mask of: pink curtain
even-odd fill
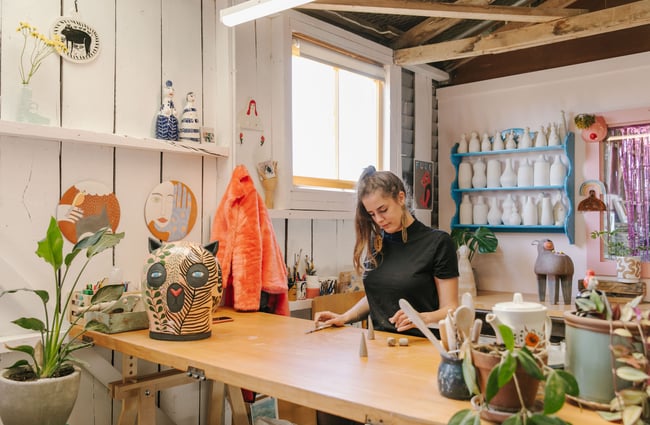
[[[650,142],[650,125],[643,125],[617,128],[621,136],[626,136],[620,143],[620,167],[625,197],[625,204],[628,220],[628,230],[627,234],[628,244],[634,255],[641,255],[643,261],[650,261],[650,254],[648,248],[650,244]]]

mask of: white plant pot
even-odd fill
[[[3,369],[0,378],[0,417],[3,425],[65,425],[75,404],[79,390],[81,373],[79,368],[75,368],[75,373],[59,378],[48,378],[24,382],[11,380],[5,377],[8,373],[9,369]]]

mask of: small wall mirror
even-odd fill
[[[603,253],[606,258],[613,258],[617,256],[640,256],[643,262],[650,262],[650,121],[639,124],[610,127],[607,139],[602,143],[601,154],[602,162],[601,169],[606,191],[605,201],[607,208],[602,224]]]

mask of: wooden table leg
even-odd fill
[[[233,420],[232,419],[233,425],[250,425],[250,423],[246,407],[241,390],[241,388],[234,386],[230,385],[226,385],[228,396],[232,410]]]
[[[134,425],[135,416],[137,416],[138,425],[155,425],[156,417],[156,409],[155,400],[157,391],[176,386],[195,382],[194,378],[189,377],[186,373],[178,370],[171,369],[149,375],[129,378],[125,380],[109,383],[109,388],[114,399],[123,400],[123,411],[119,419],[119,425]]]
[[[207,408],[208,422],[209,425],[225,425],[225,384],[218,381],[210,380],[208,382],[210,394],[210,402]]]

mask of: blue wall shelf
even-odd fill
[[[575,228],[574,185],[575,176],[574,163],[574,133],[568,132],[561,145],[492,151],[463,153],[458,153],[458,143],[452,147],[451,160],[456,172],[456,177],[452,183],[451,194],[456,206],[456,212],[451,221],[451,228],[471,228],[486,227],[491,229],[495,232],[546,233],[561,233],[566,235],[570,244],[574,244]],[[514,157],[529,158],[543,154],[563,154],[568,160],[566,177],[563,185],[524,187],[498,187],[458,189],[458,169],[460,164],[464,159],[468,161],[478,157],[496,157],[503,158]],[[531,195],[542,192],[560,193],[566,206],[566,216],[563,224],[550,226],[534,225],[495,225],[459,224],[459,210],[463,194],[488,196],[492,193],[496,196],[511,193],[522,195]],[[504,134],[511,130],[504,130]]]

